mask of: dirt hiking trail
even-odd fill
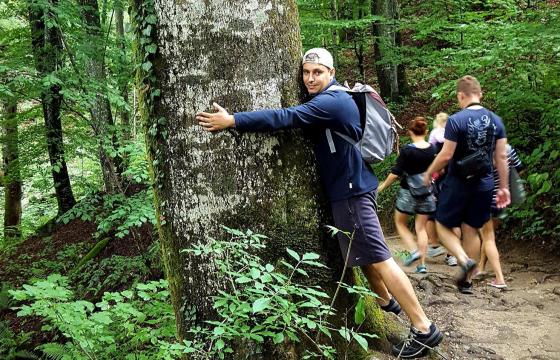
[[[426,259],[428,274],[414,274],[415,264],[403,268],[409,276],[428,317],[436,323],[445,336],[438,349],[443,357],[432,352],[428,358],[435,359],[554,359],[560,359],[560,255],[540,252],[536,247],[502,249],[503,245],[498,243],[504,275],[508,285],[507,289],[497,289],[487,285],[494,277],[490,275],[474,282],[474,295],[466,295],[459,293],[454,284],[454,278],[458,271],[458,267],[450,267],[445,262],[445,256]],[[393,251],[404,250],[397,236],[391,236],[386,239]],[[408,325],[408,318],[401,312],[401,321]]]

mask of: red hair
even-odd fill
[[[426,134],[428,126],[427,123],[426,119],[423,117],[418,116],[413,119],[409,124],[408,129],[410,131],[414,134],[418,136],[421,136]]]

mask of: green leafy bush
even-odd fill
[[[102,196],[98,194],[93,194],[86,197],[70,210],[60,217],[59,221],[66,224],[75,219],[80,219],[86,221],[94,221],[98,224],[97,231],[97,236],[100,237],[113,231],[115,238],[123,238],[130,233],[132,228],[138,228],[146,223],[156,224],[155,213],[153,205],[153,191],[149,189],[147,190],[142,190],[130,196],[122,194],[108,195]]]
[[[242,342],[252,342],[259,346],[270,340],[277,345],[288,339],[297,343],[303,338],[312,345],[305,358],[313,357],[336,358],[336,351],[330,342],[319,341],[322,337],[332,341],[334,332],[348,343],[355,341],[364,349],[368,348],[366,337],[375,337],[375,335],[360,333],[357,329],[333,326],[328,320],[336,313],[332,306],[334,301],[320,287],[301,285],[295,282],[297,276],[309,277],[307,268],[326,266],[317,261],[320,256],[312,252],[301,255],[290,249],[287,252],[291,261],[280,261],[280,269],[271,264],[263,264],[262,260],[254,253],[265,248],[263,241],[266,237],[262,235],[225,228],[231,236],[230,241],[213,241],[207,245],[185,250],[196,255],[212,255],[230,287],[230,292],[220,291],[214,302],[214,307],[220,319],[213,321],[208,321],[209,327],[191,329],[192,334],[197,336],[200,342],[210,344],[206,347],[201,347],[195,343],[189,344],[184,351],[196,353],[202,358],[224,358],[224,354],[233,352],[235,344]],[[376,296],[368,289],[340,285],[361,296],[369,295]],[[363,302],[359,301],[355,311],[360,314],[365,311]],[[355,315],[359,325],[365,320],[359,315]]]
[[[98,262],[92,261],[87,263],[77,271],[70,274],[70,282],[76,286],[76,293],[83,296],[96,298],[106,291],[116,289],[123,289],[133,284],[141,282],[150,276],[150,270],[143,256],[133,256],[135,257],[113,255]]]
[[[32,285],[24,285],[22,290],[9,291],[16,300],[29,302],[19,307],[18,316],[26,316],[33,315],[42,317],[45,321],[42,331],[58,330],[63,337],[54,339],[64,343],[50,343],[39,346],[40,350],[53,357],[65,359],[176,359],[181,353],[173,347],[175,330],[175,323],[167,289],[167,282],[163,280],[136,285],[132,290],[105,293],[101,301],[95,304],[82,300],[73,300],[73,292],[69,289],[67,278],[59,275],[51,275],[45,280],[37,282]]]
[[[61,359],[175,359],[186,353],[193,359],[206,359],[223,358],[234,351],[234,346],[250,342],[257,350],[266,343],[280,344],[289,339],[295,343],[303,340],[311,346],[304,358],[315,357],[333,359],[337,356],[332,342],[335,336],[349,344],[355,342],[366,351],[368,347],[367,337],[374,338],[372,334],[359,333],[359,328],[365,319],[365,296],[376,296],[369,289],[357,286],[351,287],[341,283],[340,287],[358,297],[354,318],[357,327],[335,326],[328,321],[335,313],[332,306],[334,302],[320,287],[299,284],[295,281],[301,276],[308,277],[307,269],[326,266],[317,261],[319,256],[313,253],[299,254],[287,248],[289,261],[281,261],[278,268],[271,264],[264,264],[254,252],[265,248],[262,235],[225,228],[232,238],[226,241],[213,241],[207,245],[185,250],[196,255],[212,255],[230,287],[228,292],[222,291],[215,297],[213,306],[218,315],[216,320],[207,322],[206,326],[191,329],[192,338],[181,343],[175,342],[175,320],[165,279],[137,285],[131,290],[104,293],[101,301],[95,304],[82,300],[75,300],[67,278],[60,275],[52,275],[31,285],[24,285],[22,290],[9,290],[13,297],[25,304],[19,306],[18,316],[38,315],[44,319],[43,331],[55,330],[62,335],[52,339],[56,342],[41,345],[39,349],[49,357]]]

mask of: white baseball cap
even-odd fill
[[[334,68],[333,62],[333,58],[330,52],[323,48],[312,48],[305,53],[302,59],[302,64],[309,63],[314,63],[323,65],[330,69]]]

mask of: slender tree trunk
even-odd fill
[[[405,64],[401,61],[397,66],[397,84],[399,92],[399,96],[407,96],[411,94],[411,90],[407,79],[406,72],[406,68]],[[395,37],[396,47],[401,49],[402,45],[402,36],[401,31],[397,31]]]
[[[11,239],[18,239],[21,235],[21,227],[20,229],[22,214],[22,183],[20,173],[19,157],[18,138],[18,126],[16,117],[17,111],[17,103],[13,101],[4,103],[2,124],[3,132],[3,162],[4,178],[3,176],[5,194],[4,219],[4,237],[6,240]]]
[[[338,66],[338,41],[339,43],[338,35],[339,37],[338,30],[335,28],[331,30],[332,36],[332,54],[335,67]],[[338,4],[338,0],[331,0],[331,19],[335,21],[339,21]]]
[[[47,147],[52,170],[52,174],[57,201],[59,214],[65,213],[75,205],[75,200],[72,190],[64,155],[63,138],[60,109],[62,100],[61,87],[57,82],[48,86],[41,94],[46,133]],[[42,3],[31,0],[29,4],[29,15],[31,30],[33,51],[37,70],[42,77],[56,72],[61,66],[62,43],[59,28],[50,9],[58,6],[58,0],[50,0],[47,7]]]
[[[126,51],[124,33],[124,14],[123,5],[121,0],[117,0],[114,7],[115,15],[115,24],[118,46],[121,52],[122,63],[124,63],[126,56]],[[120,114],[122,124],[125,131],[124,135],[126,139],[131,139],[129,113],[127,110],[123,109]],[[128,81],[123,81],[119,84],[119,88],[124,101],[128,103]]]
[[[91,121],[95,136],[98,138],[99,144],[98,150],[104,182],[105,190],[111,194],[124,191],[120,170],[121,162],[119,155],[110,154],[115,153],[118,147],[116,138],[113,118],[109,101],[107,97],[106,84],[106,76],[104,62],[105,56],[104,39],[101,27],[101,20],[97,0],[79,0],[83,19],[88,35],[91,40],[91,46],[87,55],[86,68],[93,81],[92,91],[95,95],[90,111],[91,117]],[[110,152],[106,149],[114,149]]]
[[[371,3],[373,15],[383,16],[385,20],[381,22],[378,21],[373,23],[374,46],[374,55],[376,71],[382,97],[396,101],[405,94],[408,88],[404,74],[404,65],[400,64],[397,58],[398,54],[397,49],[400,45],[400,36],[397,24],[399,17],[398,0],[375,0]]]
[[[316,251],[331,268],[315,272],[311,280],[332,294],[342,266],[338,243],[327,235],[324,226],[328,222],[326,204],[321,199],[314,158],[308,142],[298,130],[267,134],[240,134],[233,130],[213,134],[205,133],[195,121],[196,111],[209,110],[211,102],[216,101],[231,112],[290,106],[300,102],[301,48],[296,4],[294,0],[245,2],[226,0],[219,3],[187,2],[178,4],[170,0],[155,0],[156,23],[145,3],[137,0],[135,6],[140,15],[139,42],[150,46],[152,40],[158,47],[154,57],[141,53],[144,83],[140,84],[149,154],[153,177],[161,245],[180,339],[185,338],[192,326],[213,318],[212,297],[220,290],[226,290],[226,284],[211,258],[196,256],[181,250],[226,237],[220,225],[263,233],[270,237],[264,257],[273,262],[284,256],[287,246],[299,252]],[[342,291],[337,304],[343,309],[349,309],[351,298]],[[277,354],[268,358],[283,358]]]

